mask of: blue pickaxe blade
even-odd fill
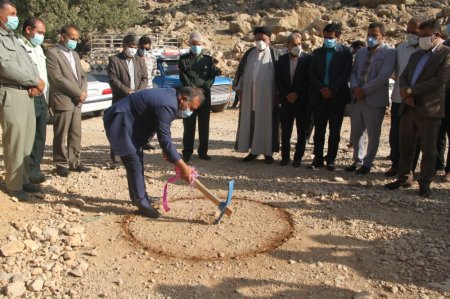
[[[217,220],[213,223],[218,224],[219,224],[221,220],[225,213],[225,208],[231,204],[232,197],[234,192],[234,188],[235,182],[234,180],[230,180],[228,184],[228,192],[227,199],[225,202],[221,202],[219,206],[219,208],[221,211],[221,213]]]

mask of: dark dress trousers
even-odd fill
[[[411,87],[414,100],[415,107],[411,108],[402,102],[400,109],[400,123],[399,127],[400,133],[400,160],[398,172],[399,178],[403,179],[407,176],[411,176],[414,153],[414,146],[418,137],[420,140],[420,148],[422,152],[421,170],[419,179],[419,183],[425,185],[429,185],[435,173],[438,131],[442,120],[445,115],[445,101],[446,83],[450,75],[450,48],[440,44],[435,50],[428,52],[430,57],[420,72],[416,82],[412,82],[413,77],[422,55],[426,55],[426,51],[419,51],[413,54],[410,59],[407,67],[402,74],[400,78],[400,87],[403,88]]]
[[[312,60],[310,65],[309,78],[311,83],[310,104],[313,111],[313,115],[315,127],[314,140],[314,164],[322,165],[324,161],[324,151],[325,137],[327,125],[329,126],[328,151],[326,156],[327,164],[334,164],[338,151],[340,139],[340,134],[345,111],[345,106],[350,102],[351,96],[350,88],[348,83],[352,67],[352,56],[349,48],[338,43],[334,49],[328,49],[324,47],[316,49],[313,53]],[[328,99],[323,98],[319,90],[327,86],[332,92],[332,98]],[[332,57],[329,63],[328,72],[328,85],[325,81],[326,73],[326,59],[327,51],[332,51]]]
[[[143,201],[148,200],[148,196],[146,192],[144,177],[143,154],[142,148],[147,142],[150,136],[156,133],[161,148],[170,162],[174,162],[179,161],[180,157],[172,141],[170,127],[178,112],[178,101],[175,89],[161,88],[148,89],[131,94],[122,100],[114,104],[106,110],[103,118],[106,134],[112,149],[121,158],[126,170],[130,196],[132,202],[136,205]]]
[[[294,121],[296,121],[297,133],[297,142],[294,156],[294,160],[301,161],[305,152],[307,131],[310,124],[310,119],[308,109],[308,98],[309,88],[308,71],[312,55],[302,52],[297,59],[297,63],[293,78],[291,78],[290,65],[291,58],[289,53],[279,56],[278,65],[276,69],[276,80],[280,98],[280,119],[282,131],[282,160],[290,160],[290,142],[292,134]],[[294,103],[289,103],[287,99],[287,95],[292,92],[297,93],[298,97]]]

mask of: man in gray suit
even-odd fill
[[[400,94],[402,98],[402,103],[400,109],[400,160],[397,180],[385,186],[390,189],[406,188],[412,186],[412,165],[417,137],[419,137],[422,154],[421,170],[419,180],[420,196],[427,197],[431,196],[430,184],[435,172],[438,131],[445,114],[445,91],[447,79],[450,75],[450,48],[443,45],[439,20],[432,19],[421,23],[419,27],[419,46],[421,50],[412,55],[406,68],[400,78]]]
[[[126,35],[123,40],[123,50],[119,54],[109,57],[108,71],[109,83],[112,89],[113,99],[112,98],[113,103],[117,102],[128,95],[140,90],[147,88],[148,84],[148,72],[146,67],[145,60],[137,55],[139,40],[135,35]],[[115,155],[111,148],[110,155],[112,162],[111,168],[117,168],[118,164],[116,161]]]
[[[69,175],[69,171],[86,172],[91,170],[80,162],[81,136],[81,109],[82,103],[87,99],[87,83],[86,76],[82,69],[79,56],[75,51],[80,35],[78,29],[73,25],[68,25],[61,28],[59,44],[47,51],[47,68],[50,86],[49,97],[50,106],[54,113],[54,124],[53,129],[54,133],[53,144],[53,160],[56,165],[56,173],[61,176],[66,177]],[[67,139],[67,148],[64,144]]]
[[[367,43],[368,46],[359,50],[356,55],[350,79],[352,94],[352,101],[350,117],[351,121],[351,141],[353,145],[353,164],[345,169],[348,172],[356,171],[356,173],[364,175],[370,172],[374,160],[376,156],[379,145],[381,132],[381,128],[385,113],[385,109],[389,104],[389,80],[394,70],[396,59],[396,53],[395,49],[390,47],[384,42],[385,30],[384,25],[380,23],[373,23],[368,26]],[[361,162],[358,156],[360,139],[366,129],[367,129],[368,140],[367,151],[365,156]],[[359,169],[358,164],[362,164]]]

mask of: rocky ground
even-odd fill
[[[284,0],[175,0],[145,0],[146,18],[142,26],[129,29],[137,34],[157,34],[170,35],[178,38],[181,47],[186,47],[189,34],[194,31],[202,32],[206,38],[206,50],[218,59],[220,68],[227,75],[233,76],[237,65],[245,50],[253,45],[252,27],[264,25],[273,29],[272,41],[275,46],[282,49],[286,42],[287,36],[294,30],[301,30],[303,38],[303,47],[305,51],[311,51],[322,45],[322,29],[325,24],[332,21],[341,23],[343,27],[341,41],[348,45],[355,40],[366,40],[367,26],[372,22],[376,21],[384,23],[387,30],[386,39],[389,44],[394,45],[405,39],[406,24],[412,16],[420,16],[424,18],[444,17],[450,15],[450,0],[312,0],[306,1]]]
[[[211,224],[217,215],[217,209],[188,186],[181,183],[169,186],[171,211],[158,220],[151,220],[135,215],[129,201],[124,169],[108,170],[108,146],[100,118],[83,119],[83,161],[94,169],[88,174],[73,173],[67,178],[56,177],[51,172],[51,129],[49,125],[44,170],[50,177],[44,186],[45,192],[28,202],[19,202],[0,191],[0,298],[26,297],[33,298],[279,298],[450,298],[450,185],[441,183],[439,174],[433,185],[435,194],[429,199],[419,198],[416,184],[412,190],[388,191],[383,186],[387,181],[383,173],[390,165],[384,158],[388,153],[387,132],[389,125],[386,120],[379,156],[374,172],[364,177],[346,173],[341,169],[350,162],[351,153],[345,150],[349,131],[348,118],[344,122],[337,171],[296,169],[291,166],[267,165],[261,160],[246,164],[239,160],[245,155],[233,151],[238,111],[229,110],[213,115],[211,121],[211,149],[212,161],[206,162],[193,157],[192,162],[201,175],[199,179],[221,197],[225,199],[228,179],[236,179],[234,215],[226,217],[219,226]],[[145,154],[145,174],[148,179],[148,191],[153,196],[160,196],[165,182],[173,173],[172,166],[163,160],[160,150]],[[182,135],[182,122],[176,121],[173,127],[173,136],[179,148]],[[312,145],[308,144],[304,165],[311,162]]]

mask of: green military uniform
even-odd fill
[[[181,56],[179,62],[180,79],[183,86],[202,88],[204,91],[205,99],[203,103],[190,117],[183,119],[184,128],[183,141],[183,157],[189,159],[193,152],[195,133],[196,121],[198,116],[199,134],[199,145],[198,152],[199,156],[207,156],[209,137],[209,128],[211,101],[211,87],[214,82],[216,70],[211,56],[202,54],[198,55],[188,53]]]
[[[32,149],[35,133],[35,116],[34,103],[33,98],[28,97],[28,88],[38,86],[40,77],[37,68],[23,47],[13,33],[0,28],[0,120],[3,131],[2,139],[4,151],[5,171],[5,175],[6,187],[8,191],[21,191],[24,184],[29,184],[29,175],[28,158]]]
[[[22,35],[19,35],[19,40],[25,48],[28,54],[36,65],[41,79],[45,82],[46,86],[43,94],[34,97],[34,101],[36,121],[36,132],[32,150],[29,161],[30,173],[30,181],[33,183],[40,183],[45,180],[45,176],[42,174],[40,166],[44,155],[46,136],[47,115],[48,107],[46,97],[48,89],[48,82],[46,66],[46,57],[41,46],[40,45],[36,46],[32,44],[29,40]]]

